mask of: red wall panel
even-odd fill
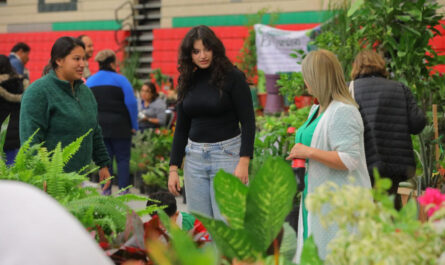
[[[0,34],[0,54],[9,55],[11,48],[18,42],[26,42],[31,48],[30,59],[26,67],[29,69],[31,82],[41,77],[41,75],[43,68],[49,61],[51,48],[53,44],[59,37],[66,36],[71,36],[76,37],[82,34],[90,36],[94,44],[94,52],[93,57],[89,59],[90,70],[94,73],[98,70],[98,64],[93,60],[97,52],[103,49],[111,49],[115,51],[121,50],[117,54],[118,60],[123,59],[123,53],[121,47],[116,43],[115,38],[122,42],[130,33],[126,31],[119,31],[115,37],[115,31],[67,31],[65,32],[43,32],[21,33],[8,33]]]

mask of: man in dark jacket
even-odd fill
[[[426,125],[426,117],[422,110],[418,107],[411,91],[402,83],[386,79],[388,74],[385,68],[385,63],[382,57],[374,51],[366,50],[359,53],[355,59],[351,75],[353,81],[350,87],[356,100],[359,105],[364,124],[365,149],[367,164],[370,176],[373,182],[373,169],[377,168],[382,177],[390,178],[393,183],[389,194],[396,194],[399,182],[406,180],[414,175],[416,166],[411,138],[411,134],[419,134]]]

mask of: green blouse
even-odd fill
[[[307,146],[311,146],[312,137],[320,119],[322,118],[323,112],[317,117],[319,110],[319,106],[305,123],[298,129],[295,139],[295,143],[300,143]],[[307,195],[308,180],[307,169],[304,178],[305,184],[305,188],[303,192],[302,201],[303,226],[304,228],[303,238],[305,239],[308,237],[307,230],[307,218],[308,214],[307,210],[305,206],[305,199]]]

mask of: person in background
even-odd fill
[[[139,129],[143,130],[150,128],[158,128],[166,124],[166,105],[165,101],[161,98],[157,92],[154,84],[150,82],[142,84],[144,85],[141,88],[140,94],[141,98],[139,113]]]
[[[287,159],[306,159],[305,187],[301,200],[299,218],[297,252],[295,258],[296,263],[300,263],[301,252],[305,240],[312,235],[317,246],[319,255],[323,260],[326,256],[328,243],[336,236],[338,228],[333,225],[326,227],[322,226],[318,216],[307,211],[305,205],[306,198],[318,187],[327,182],[333,182],[340,186],[348,184],[371,188],[370,180],[366,165],[363,134],[364,132],[362,119],[356,103],[349,93],[345,81],[342,68],[335,54],[326,50],[319,50],[308,53],[302,63],[302,74],[309,94],[317,98],[319,103],[312,107],[308,119],[298,130],[296,134],[296,142]]]
[[[9,57],[10,62],[15,71],[26,79],[29,80],[29,75],[28,71],[25,67],[29,60],[30,48],[27,44],[23,42],[19,42],[12,47]]]
[[[95,58],[99,65],[99,71],[88,79],[86,84],[92,91],[98,103],[99,123],[102,129],[105,144],[112,161],[116,158],[118,174],[118,184],[120,190],[130,185],[129,170],[131,143],[131,136],[138,128],[137,117],[138,113],[137,106],[137,102],[130,82],[122,75],[116,72],[117,63],[115,53],[111,50],[107,49],[98,52]],[[107,195],[111,194],[111,186],[103,193]],[[126,190],[122,193],[128,193],[130,190]]]
[[[164,88],[166,95],[166,103],[168,107],[169,108],[173,108],[173,110],[175,106],[177,101],[177,91],[174,86],[174,82],[172,77],[169,76],[166,84],[164,87]]]
[[[100,180],[104,180],[110,177],[108,168],[110,161],[102,136],[102,131],[98,121],[97,103],[92,92],[81,80],[83,71],[85,54],[84,46],[82,42],[74,38],[65,36],[57,39],[52,47],[50,63],[52,68],[49,73],[31,84],[25,91],[23,95],[20,113],[20,140],[22,145],[30,136],[34,134],[31,144],[40,143],[50,151],[54,149],[60,142],[63,148],[70,144],[82,135],[88,134],[84,139],[78,151],[65,166],[65,172],[77,172],[89,165],[92,160],[100,167],[99,174]],[[110,184],[110,180],[104,187],[107,188]]]
[[[84,43],[85,47],[85,58],[86,58],[83,76],[86,80],[87,79],[91,76],[91,72],[89,68],[89,64],[88,60],[93,56],[94,51],[94,47],[93,42],[89,36],[85,35],[81,35],[77,38]]]
[[[388,193],[396,195],[399,183],[414,176],[416,167],[413,148],[410,134],[419,134],[426,125],[426,116],[418,106],[410,89],[400,82],[389,80],[384,59],[378,54],[371,50],[364,50],[356,56],[352,66],[350,89],[358,105],[364,124],[365,149],[368,171],[373,182],[373,172],[374,168],[378,170],[381,177],[392,179],[392,186]],[[400,196],[396,196],[395,205],[397,209],[401,208]]]
[[[6,155],[6,165],[12,165],[20,146],[19,129],[20,104],[23,91],[24,91],[23,84],[23,79],[14,70],[11,65],[8,57],[4,55],[0,55],[0,126],[8,116],[10,116],[4,145],[2,151],[4,151]]]
[[[194,211],[216,219],[223,220],[214,197],[213,179],[217,172],[222,169],[227,172],[232,173],[244,184],[248,184],[248,169],[250,160],[253,155],[253,147],[255,136],[255,119],[250,90],[243,73],[236,68],[226,56],[223,44],[208,26],[196,26],[187,33],[180,46],[180,53],[178,61],[180,74],[179,79],[178,93],[177,120],[171,154],[168,185],[169,190],[175,195],[179,195],[180,188],[178,170],[181,165],[185,154],[184,175],[185,186],[189,211]]]

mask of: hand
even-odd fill
[[[136,134],[136,129],[131,129],[131,133],[134,134]]]
[[[178,169],[171,171],[170,170],[168,181],[168,188],[170,192],[176,196],[177,196],[181,195],[179,193],[181,189],[180,185],[179,176],[177,170]]]
[[[99,170],[99,180],[102,181],[111,177],[110,173],[108,169],[109,168],[105,166]],[[107,189],[108,189],[111,184],[111,180],[108,180],[102,189],[103,191]]]
[[[300,143],[298,143],[294,145],[289,155],[289,156],[285,159],[290,160],[297,158],[301,159],[305,159],[309,158],[312,148],[304,145]]]
[[[249,180],[248,174],[248,170],[250,158],[248,157],[241,157],[235,169],[234,174],[236,177],[240,179],[243,184],[247,184]]]

